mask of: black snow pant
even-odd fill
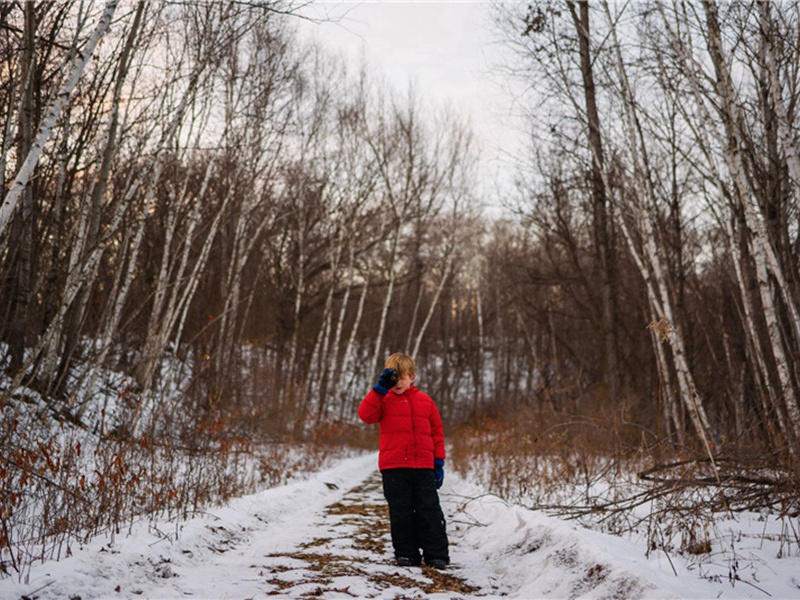
[[[448,542],[444,517],[439,501],[433,469],[396,468],[382,471],[383,489],[389,508],[392,541],[396,558],[403,557],[411,558],[415,562],[420,562],[420,548],[427,563],[433,559],[442,559],[449,562]]]

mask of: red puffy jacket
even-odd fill
[[[401,396],[390,390],[385,397],[371,390],[360,404],[358,414],[362,421],[368,424],[380,423],[379,470],[398,468],[418,468],[433,469],[435,458],[445,459],[444,437],[442,421],[437,408],[431,398],[414,386],[410,386]]]

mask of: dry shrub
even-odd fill
[[[787,517],[800,515],[800,486],[791,468],[777,466],[781,463],[772,456],[729,455],[719,446],[713,464],[701,448],[670,447],[643,433],[644,429],[629,423],[622,412],[605,418],[600,403],[594,403],[595,413],[590,410],[577,414],[560,413],[552,408],[517,405],[502,413],[481,413],[452,431],[450,460],[456,470],[483,483],[490,491],[510,501],[577,520],[590,527],[617,534],[636,532],[647,538],[649,550],[661,549],[696,554],[708,553],[716,516],[722,511],[763,510]]]
[[[379,433],[376,427],[367,426],[362,423],[356,423],[337,420],[329,423],[322,423],[312,428],[302,441],[309,443],[313,446],[319,446],[323,448],[339,448],[343,445],[351,448],[363,450],[375,450],[378,446],[378,437]]]
[[[0,405],[0,437],[4,450],[0,468],[0,543],[2,550],[0,568],[5,573],[17,572],[22,577],[32,561],[63,557],[73,540],[89,538],[101,532],[115,534],[138,515],[186,516],[209,502],[221,500],[241,492],[245,483],[240,474],[249,450],[249,440],[230,438],[222,434],[222,424],[200,421],[194,424],[171,422],[176,428],[175,436],[153,435],[152,430],[163,429],[165,424],[138,435],[132,435],[128,429],[95,422],[98,429],[113,432],[108,435],[97,435],[23,399]],[[191,436],[182,427],[190,427],[194,444],[188,448],[180,441]]]
[[[492,491],[508,499],[540,506],[554,504],[563,499],[574,490],[591,486],[611,470],[623,468],[621,463],[637,456],[636,440],[641,436],[637,427],[617,419],[605,419],[601,416],[560,413],[546,406],[517,405],[502,413],[478,413],[466,423],[454,428],[450,436],[452,445],[451,462],[461,474],[476,474]]]
[[[21,397],[0,404],[0,444],[3,448],[0,473],[0,574],[24,578],[33,562],[59,558],[68,554],[71,542],[103,533],[114,536],[139,517],[186,518],[209,504],[222,502],[233,496],[284,483],[291,478],[315,471],[347,451],[346,442],[351,439],[356,445],[366,445],[361,430],[338,422],[319,427],[303,438],[259,439],[246,435],[253,415],[240,411],[225,411],[219,404],[192,416],[193,410],[159,397],[154,408],[145,414],[148,403],[140,398],[117,404],[124,409],[112,417],[99,410],[100,418],[89,427],[65,419],[48,405]]]

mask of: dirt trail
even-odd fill
[[[390,540],[388,510],[382,494],[380,475],[376,473],[360,485],[349,490],[340,500],[326,507],[317,528],[321,535],[303,543],[293,552],[266,555],[259,565],[253,565],[271,588],[268,594],[296,598],[324,597],[329,598],[365,597],[378,598],[419,598],[439,592],[445,598],[462,598],[479,594],[479,589],[460,576],[457,568],[440,571],[427,567],[402,568],[395,565]]]

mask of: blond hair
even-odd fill
[[[396,370],[399,377],[408,376],[415,376],[415,363],[412,357],[406,354],[400,353],[395,353],[388,357],[385,363],[385,368],[390,368]]]

